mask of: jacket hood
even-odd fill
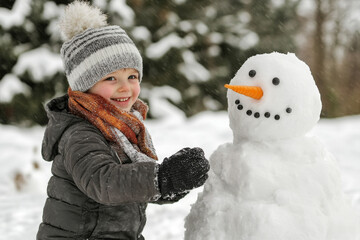
[[[57,153],[58,147],[58,143],[64,133],[68,127],[76,123],[84,120],[81,118],[70,113],[68,109],[68,95],[64,95],[64,96],[56,98],[47,103],[45,108],[49,121],[45,131],[43,140],[42,145],[42,154],[43,158],[47,161],[52,161]]]

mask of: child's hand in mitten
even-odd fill
[[[171,198],[171,196],[186,191],[202,186],[205,182],[208,177],[207,172],[209,171],[210,167],[208,160],[204,156],[204,151],[200,148],[184,148],[168,158],[165,158],[162,164],[159,165],[158,176],[158,181],[161,194],[164,197]]]

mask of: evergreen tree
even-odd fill
[[[25,92],[20,92],[14,95],[11,101],[0,101],[0,123],[6,124],[15,123],[29,125],[36,123],[44,125],[47,121],[46,115],[43,108],[43,104],[52,97],[60,92],[65,92],[66,88],[66,80],[61,70],[53,72],[51,76],[44,74],[39,74],[44,78],[40,79],[33,71],[31,63],[31,55],[21,67],[20,58],[33,50],[38,50],[39,54],[44,53],[58,53],[59,51],[61,42],[59,36],[52,35],[53,24],[59,15],[47,16],[46,11],[50,10],[44,8],[51,8],[59,14],[56,4],[44,0],[28,1],[2,1],[0,6],[2,11],[0,14],[16,15],[22,17],[23,21],[17,22],[11,18],[7,20],[10,25],[0,24],[0,60],[1,64],[0,73],[0,84],[6,76],[12,75],[32,90]],[[52,67],[44,65],[42,70],[45,74]],[[59,1],[57,2],[66,4],[70,1]],[[33,59],[35,65],[38,58]],[[39,58],[46,57],[40,55]]]

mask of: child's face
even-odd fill
[[[107,75],[98,82],[91,88],[89,89],[89,93],[91,93],[99,95],[106,99],[119,109],[125,111],[129,111],[138,98],[140,91],[139,74],[136,69],[129,68],[121,69]]]

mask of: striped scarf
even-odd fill
[[[100,130],[107,140],[116,144],[121,147],[128,156],[133,162],[140,161],[152,161],[157,160],[157,156],[153,147],[151,139],[142,121],[147,118],[146,116],[148,109],[147,105],[139,99],[134,104],[132,108],[133,112],[128,112],[120,110],[105,99],[99,95],[77,91],[73,91],[69,88],[68,90],[69,100],[68,104],[70,111],[74,114],[86,119]],[[137,145],[140,150],[140,152],[134,149],[133,144]]]

